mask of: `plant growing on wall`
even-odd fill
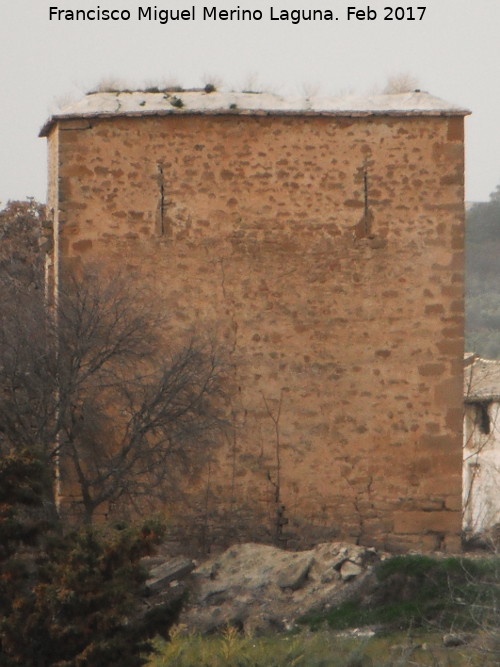
[[[275,411],[273,411],[268,400],[263,394],[262,396],[267,413],[273,424],[274,434],[274,448],[275,464],[273,474],[269,469],[267,472],[267,478],[273,489],[274,512],[273,529],[274,543],[279,544],[283,542],[283,526],[289,522],[285,517],[285,507],[282,502],[281,483],[281,471],[282,467],[281,462],[281,441],[280,422],[283,398],[283,391],[281,391],[277,407]]]

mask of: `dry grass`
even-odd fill
[[[421,88],[418,79],[409,73],[399,73],[389,77],[383,90],[383,94],[395,94],[415,91],[415,90]]]
[[[228,629],[224,634],[210,637],[175,634],[169,643],[157,643],[158,654],[147,667],[373,667],[406,667],[412,665],[439,667],[483,667],[497,664],[494,656],[472,645],[446,648],[443,644],[441,633],[412,633],[408,632],[365,638],[348,637],[325,631],[255,638],[242,636],[233,629]]]

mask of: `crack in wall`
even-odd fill
[[[363,215],[353,229],[353,240],[355,241],[367,238],[372,238],[372,232],[373,214],[370,208],[369,189],[369,184],[368,163],[365,161],[362,167],[358,167],[358,174],[357,178],[361,178],[363,190]]]
[[[374,508],[372,496],[373,475],[369,475],[365,488],[361,490],[357,490],[355,485],[352,483],[347,474],[342,474],[343,478],[353,493],[352,503],[357,518],[358,528],[359,532],[355,539],[355,544],[359,544],[365,533],[365,519],[366,513],[361,506],[362,495],[366,493],[368,503],[372,509]]]
[[[368,168],[365,162],[363,173],[364,197],[364,223],[365,229],[364,229],[366,237],[370,232],[370,222],[371,222],[369,206],[369,199]]]
[[[235,314],[234,299],[228,296],[225,286],[226,284],[226,278],[224,264],[224,258],[220,258],[219,261],[221,272],[221,289],[223,298],[226,305],[226,313],[229,317],[233,334],[233,339],[232,348],[229,353],[230,358],[233,355],[236,349],[238,340],[238,323]]]
[[[165,194],[163,165],[160,161],[157,165],[157,178],[159,189],[159,196],[157,216],[157,231],[161,236],[165,235],[165,217],[164,213],[165,207]]]

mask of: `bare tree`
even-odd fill
[[[0,325],[0,450],[24,446],[37,448],[62,477],[63,492],[74,497],[84,519],[90,523],[97,508],[108,507],[125,502],[136,504],[143,498],[160,498],[167,500],[179,494],[183,481],[198,472],[210,456],[222,426],[223,383],[222,366],[213,345],[190,336],[181,344],[157,344],[162,322],[147,304],[152,301],[123,281],[116,280],[102,287],[97,276],[86,276],[83,280],[67,279],[58,299],[57,318],[51,316],[44,304],[41,289],[34,294],[18,287],[4,293],[1,304],[4,316]],[[59,490],[56,484],[53,502],[57,506]],[[170,347],[168,356],[161,352]]]
[[[42,269],[41,255],[39,250],[45,223],[45,207],[34,199],[23,201],[9,201],[0,211],[0,279],[8,279],[9,284],[22,285],[26,288],[37,288],[41,287]],[[2,293],[6,286],[2,280]]]

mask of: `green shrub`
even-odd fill
[[[147,662],[146,655],[153,650],[148,640],[161,626],[165,633],[176,618],[177,609],[168,605],[156,610],[154,615],[139,613],[140,599],[147,573],[139,564],[140,558],[149,553],[161,534],[161,528],[152,523],[136,528],[107,529],[105,533],[89,526],[65,535],[63,525],[45,508],[50,507],[51,482],[44,459],[33,452],[8,453],[0,458],[0,664],[4,667],[52,666],[65,667],[137,667]]]
[[[500,601],[500,587],[498,575],[500,571],[500,559],[490,559],[474,560],[456,557],[441,559],[418,555],[394,557],[381,562],[374,569],[377,583],[362,596],[342,603],[323,613],[308,614],[298,621],[314,630],[326,623],[330,628],[338,630],[369,625],[382,625],[400,629],[422,626],[429,623],[445,628],[473,628],[492,623]]]

